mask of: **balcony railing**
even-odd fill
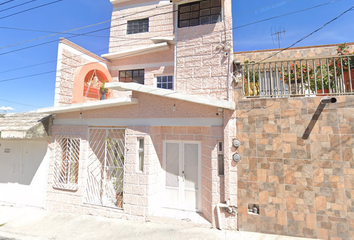
[[[340,56],[293,60],[252,63],[246,62],[236,70],[242,78],[243,93],[245,97],[290,97],[305,96],[328,95],[339,95],[354,94],[354,55],[344,55]]]

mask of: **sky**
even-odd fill
[[[98,55],[108,52],[110,22],[112,10],[112,5],[109,0],[0,0],[0,113],[25,112],[34,111],[39,108],[50,107],[54,105],[54,96],[56,69],[56,64],[59,38],[63,37]],[[249,51],[278,48],[278,37],[275,33],[280,32],[280,47],[285,48],[318,29],[344,12],[354,6],[354,0],[252,0],[246,1],[232,0],[234,51]],[[337,44],[347,42],[354,42],[354,10],[353,9],[296,45],[294,47],[328,44]],[[105,22],[105,23],[64,34],[56,33],[95,24]]]

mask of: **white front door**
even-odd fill
[[[187,210],[201,210],[201,174],[200,143],[190,142],[164,142],[164,158],[165,180],[165,207],[177,208]]]

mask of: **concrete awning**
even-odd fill
[[[129,50],[112,53],[104,54],[100,56],[102,57],[109,60],[116,60],[122,58],[140,55],[142,54],[146,54],[161,51],[170,49],[167,42],[162,42],[160,43],[159,43],[147,46],[131,49]],[[162,41],[161,39],[158,40]]]
[[[52,122],[50,114],[26,113],[11,113],[5,114],[0,116],[0,139],[25,139],[40,138],[44,138],[49,136],[51,131],[51,122]]]
[[[87,102],[61,106],[55,107],[51,107],[39,109],[36,111],[39,113],[60,113],[73,112],[89,110],[102,108],[113,107],[128,105],[137,104],[138,100],[134,98],[116,98],[114,99],[109,99],[98,101]]]
[[[216,107],[233,110],[235,110],[235,102],[228,101],[215,99],[199,96],[187,94],[179,93],[175,91],[148,86],[143,85],[135,83],[110,82],[112,83],[106,83],[106,87],[110,89],[121,91],[135,91],[164,97],[181,100],[201,104]]]

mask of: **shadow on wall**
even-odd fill
[[[46,154],[47,149],[46,142],[33,142],[29,141],[25,142],[20,140],[13,140],[11,141],[0,141],[0,183],[17,183],[23,185],[30,185],[35,177],[38,170]]]

